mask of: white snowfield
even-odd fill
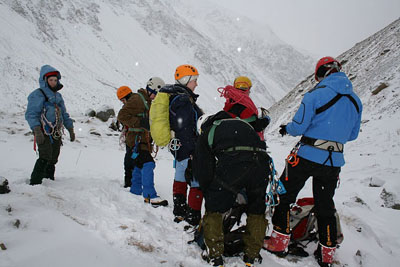
[[[55,25],[40,19],[33,24],[28,21],[34,17],[30,10],[42,10],[34,1],[15,1],[11,4],[0,4],[0,20],[7,28],[1,27],[0,50],[7,55],[2,62],[2,78],[0,86],[0,176],[7,178],[12,193],[0,195],[0,244],[4,244],[5,250],[0,249],[0,267],[102,267],[155,266],[176,267],[209,266],[200,256],[201,249],[195,244],[186,244],[194,235],[183,230],[185,223],[173,223],[172,207],[173,157],[166,149],[161,149],[156,157],[155,183],[158,194],[169,201],[169,207],[153,208],[123,187],[123,159],[126,149],[120,146],[118,133],[108,128],[111,119],[106,123],[82,115],[87,108],[97,108],[105,104],[113,106],[118,111],[121,106],[115,95],[115,87],[126,84],[136,88],[153,75],[171,77],[176,66],[187,62],[186,57],[199,64],[206,74],[200,76],[198,89],[200,106],[207,112],[214,112],[222,108],[223,103],[215,89],[235,75],[235,71],[244,67],[273,89],[283,86],[282,77],[274,78],[273,73],[263,74],[262,64],[255,68],[243,65],[231,66],[233,54],[226,57],[218,67],[222,70],[215,79],[206,67],[215,65],[214,59],[222,53],[208,54],[211,58],[201,61],[202,54],[195,56],[192,50],[201,51],[203,47],[189,48],[181,55],[176,52],[176,45],[165,33],[166,29],[151,29],[156,24],[146,23],[148,2],[137,8],[135,24],[122,8],[125,4],[130,12],[137,7],[123,1],[116,4],[87,4],[70,0],[68,10],[62,8],[63,26],[48,35],[32,34],[40,24],[43,29],[55,29]],[[358,139],[345,145],[346,165],[342,168],[340,185],[335,194],[336,207],[340,216],[344,235],[344,240],[334,257],[337,266],[360,267],[397,266],[400,258],[400,167],[400,20],[392,24],[339,56],[364,105],[363,121]],[[24,117],[27,94],[37,87],[38,72],[41,64],[51,64],[65,74],[62,81],[66,87],[61,90],[68,110],[75,121],[76,142],[70,143],[67,132],[56,169],[55,181],[45,179],[42,185],[29,186],[29,179],[37,156],[33,150],[33,138]],[[270,108],[272,120],[265,136],[278,173],[282,171],[285,157],[299,139],[291,136],[279,137],[278,126],[290,120],[300,103],[302,95],[316,84],[308,77],[285,97]],[[263,262],[255,266],[318,266],[312,254],[317,245],[311,242],[306,249],[311,255],[295,262],[261,251]],[[126,39],[133,43],[145,38],[146,42],[138,44],[132,57],[115,52],[132,49],[127,43],[120,43],[113,51],[111,43],[124,32],[105,28],[123,24],[132,21],[132,33],[139,33]],[[269,87],[255,90],[253,97],[259,105],[268,106],[273,99],[265,90],[275,92]],[[196,25],[198,40],[208,40],[204,34],[211,28],[199,16],[192,22]],[[245,266],[239,257],[225,258],[225,266],[234,267]],[[189,25],[181,19],[171,20],[178,12],[165,18],[169,25]],[[146,48],[156,52],[152,56],[154,63],[141,65],[148,54]],[[311,185],[309,181],[298,197],[311,196]],[[83,20],[76,23],[77,31],[65,27],[73,18]],[[72,39],[55,40],[53,34],[64,33]],[[158,1],[153,1],[158,11],[165,6]],[[95,47],[94,37],[105,41]],[[377,88],[383,83],[388,86],[377,93]],[[296,54],[300,62],[310,58]],[[77,16],[68,16],[71,7]],[[15,18],[15,12],[28,19]],[[284,92],[278,90],[277,95],[283,96]],[[311,74],[312,67],[304,73]],[[190,28],[184,31],[189,33],[194,30]],[[110,24],[105,23],[108,17]]]

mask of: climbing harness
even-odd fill
[[[131,158],[134,159],[136,159],[139,155],[139,150],[138,148],[141,140],[141,136],[140,135],[136,135],[135,138],[135,143],[132,154]]]
[[[299,141],[291,151],[290,153],[285,160],[285,181],[288,181],[289,177],[288,176],[288,166],[289,164],[293,167],[297,166],[299,162],[300,159],[297,157],[297,153],[302,143],[300,142]]]
[[[48,120],[45,115],[47,111],[46,106],[46,102],[51,103],[48,98],[44,91],[40,88],[39,89],[45,98],[45,100],[40,118],[41,126],[45,135],[49,136],[50,141],[53,143],[53,139],[57,140],[61,138],[64,132],[64,126],[61,119],[61,111],[59,107],[58,107],[56,103],[54,103],[55,111],[55,122],[53,123]],[[36,137],[34,137],[34,150],[36,153]]]

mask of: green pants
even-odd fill
[[[210,259],[217,258],[223,255],[224,251],[224,244],[223,221],[222,213],[214,212],[206,212],[203,219],[204,239],[206,245],[208,249],[208,255]],[[265,218],[265,214],[248,214],[245,233],[243,237],[244,245],[245,245],[244,252],[247,257],[251,259],[257,258],[262,247],[268,221]]]
[[[39,156],[35,164],[33,171],[31,175],[30,184],[33,185],[42,183],[43,178],[49,178],[54,180],[55,164],[57,163],[60,152],[60,148],[62,144],[62,140],[53,138],[51,143],[50,137],[45,136],[45,140],[43,144],[38,144]]]

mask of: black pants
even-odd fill
[[[320,243],[325,246],[332,247],[336,245],[337,232],[335,212],[335,208],[333,198],[339,177],[340,167],[332,167],[319,164],[300,158],[299,164],[294,167],[288,164],[288,181],[285,180],[285,170],[280,178],[286,189],[287,193],[280,196],[280,203],[276,208],[272,220],[275,230],[282,233],[289,234],[290,232],[289,220],[290,220],[289,214],[290,204],[295,203],[299,191],[303,188],[305,183],[310,176],[313,176],[313,192],[316,216],[318,221],[318,227]]]
[[[126,151],[124,159],[124,171],[125,175],[124,180],[124,186],[126,187],[130,187],[131,185],[132,173],[135,166],[134,159],[132,159],[132,155],[133,149],[128,146],[126,146]]]
[[[206,211],[223,213],[229,210],[235,202],[237,194],[240,190],[245,189],[248,200],[248,205],[247,212],[250,214],[264,214],[266,209],[265,200],[265,195],[269,171],[269,157],[266,153],[256,152],[237,152],[235,153],[226,153],[220,156],[216,168],[216,177],[204,193]]]
[[[50,164],[54,165],[58,162],[58,158],[60,153],[60,148],[62,144],[62,142],[61,138],[57,139],[52,138],[52,142],[49,136],[45,136],[45,140],[43,144],[38,144],[39,158],[43,160],[44,160]]]

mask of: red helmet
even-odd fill
[[[325,78],[327,76],[331,73],[335,72],[339,72],[341,69],[341,63],[332,57],[323,57],[317,62],[315,70],[315,80],[319,82],[321,78]]]

